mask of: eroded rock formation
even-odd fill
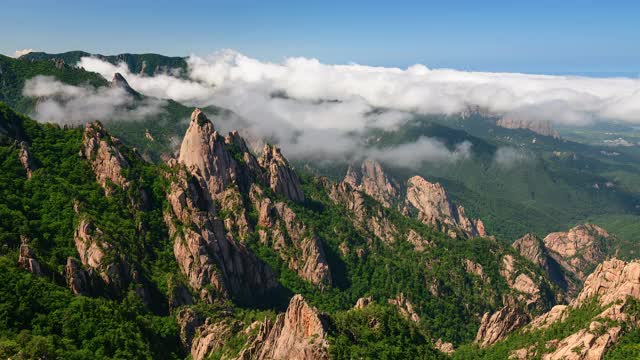
[[[361,191],[370,196],[379,202],[385,207],[390,208],[397,202],[399,194],[399,187],[397,183],[386,175],[381,165],[376,161],[371,159],[367,159],[363,161],[359,171],[350,165],[344,180],[344,182],[348,183],[354,188]]]
[[[399,313],[406,319],[416,323],[420,321],[420,318],[416,311],[414,310],[413,305],[409,300],[409,299],[405,297],[403,293],[399,293],[395,298],[388,300],[389,304],[395,305],[398,309]]]
[[[250,346],[240,354],[239,359],[255,359],[259,360],[266,359],[289,359],[293,360],[314,359],[329,359],[327,335],[327,328],[318,311],[314,308],[308,305],[301,295],[295,295],[291,300],[285,314],[279,314],[274,323],[268,320],[262,324],[258,334]]]
[[[21,141],[20,146],[19,159],[22,165],[26,172],[28,180],[32,177],[32,174],[35,169],[29,147],[28,143]]]
[[[89,163],[95,174],[97,182],[103,187],[106,195],[112,194],[114,185],[125,189],[129,187],[129,183],[122,173],[125,168],[129,167],[129,164],[118,148],[120,141],[116,138],[109,135],[100,122],[96,121],[86,124],[83,136],[83,147],[82,154]]]
[[[584,224],[575,227],[566,232],[556,232],[548,234],[543,240],[546,248],[550,251],[550,255],[562,266],[567,270],[574,274],[579,280],[583,281],[591,270],[599,263],[605,259],[607,249],[612,239],[612,237],[603,229],[593,224]]]
[[[299,178],[290,166],[288,162],[282,155],[278,147],[267,144],[264,147],[262,154],[258,161],[261,167],[265,169],[268,186],[275,192],[293,201],[301,202],[305,200],[304,194],[302,191]]]
[[[447,193],[444,188],[438,183],[431,183],[419,176],[414,176],[408,180],[405,204],[405,213],[415,213],[418,219],[424,223],[435,226],[443,232],[448,232],[452,237],[456,237],[456,232],[460,232],[468,237],[486,236],[484,225],[480,219],[473,220],[468,218],[463,207],[459,205],[455,205],[451,202]]]
[[[42,271],[39,263],[36,259],[35,251],[29,246],[28,242],[28,238],[25,236],[21,236],[21,245],[20,245],[18,261],[21,266],[26,270],[37,276],[42,276]]]
[[[486,347],[494,344],[498,341],[503,339],[512,331],[519,328],[524,325],[529,321],[529,317],[516,302],[512,300],[508,300],[505,306],[492,314],[488,312],[483,315],[480,326],[477,333],[475,341],[482,347]]]
[[[322,245],[316,235],[307,228],[298,218],[294,211],[284,202],[273,203],[271,199],[264,197],[264,192],[254,185],[251,190],[250,197],[259,214],[258,224],[261,228],[259,234],[261,242],[273,248],[292,270],[296,271],[300,277],[309,281],[313,284],[322,287],[331,285],[331,274]]]

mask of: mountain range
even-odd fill
[[[109,80],[75,65],[90,53],[72,52],[62,54],[31,53],[16,59],[0,56],[0,212],[2,320],[0,355],[6,358],[328,359],[377,358],[595,359],[639,357],[640,264],[636,259],[640,205],[639,154],[635,146],[615,147],[584,141],[548,126],[532,127],[524,120],[504,118],[475,109],[457,115],[418,115],[395,129],[371,129],[362,136],[368,147],[382,151],[426,137],[439,139],[451,152],[466,141],[474,152],[454,162],[402,166],[375,158],[322,161],[289,155],[268,138],[260,138],[243,128],[225,130],[232,116],[240,127],[244,119],[219,105],[198,108],[169,99],[156,99],[131,86],[122,73]],[[26,89],[32,80],[43,76],[102,96],[108,90],[127,99],[116,116],[59,124],[34,119],[37,108],[56,96],[30,96]],[[188,69],[187,59],[151,54],[95,57],[144,76],[170,73],[180,78]],[[154,109],[140,119],[128,118],[152,103]]]

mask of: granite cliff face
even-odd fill
[[[248,248],[237,241],[229,234],[225,232],[223,221],[215,215],[215,206],[206,191],[195,176],[190,176],[180,164],[174,162],[170,164],[173,174],[168,175],[172,180],[167,199],[172,208],[165,213],[165,222],[169,229],[169,234],[174,242],[174,254],[181,270],[186,277],[190,286],[200,293],[200,298],[211,303],[218,297],[227,298],[235,297],[247,301],[278,286],[270,268],[256,257]],[[212,288],[214,293],[208,290]]]
[[[298,177],[289,165],[288,161],[281,155],[280,148],[267,144],[264,147],[262,154],[258,161],[261,167],[266,170],[266,176],[268,185],[275,193],[280,194],[290,200],[300,202],[304,201],[305,197],[302,191]]]
[[[111,194],[115,186],[125,189],[129,187],[129,182],[123,175],[122,170],[130,166],[118,148],[120,140],[108,134],[101,123],[97,121],[86,124],[83,137],[83,147],[82,154],[88,162],[96,175],[96,181],[104,188],[106,196]]]
[[[323,184],[329,194],[330,199],[336,204],[344,206],[353,216],[351,219],[355,226],[363,231],[372,233],[376,237],[386,243],[392,243],[396,241],[400,235],[395,225],[390,221],[383,208],[374,206],[367,205],[363,192],[356,189],[346,181],[335,184],[324,179]],[[415,235],[412,239],[418,241]]]
[[[367,159],[363,161],[359,170],[350,165],[346,175],[344,181],[349,184],[355,189],[359,190],[370,196],[379,202],[384,206],[390,208],[398,201],[399,193],[399,187],[397,183],[386,175],[380,163],[374,160]]]
[[[612,238],[605,230],[593,224],[584,224],[575,227],[566,232],[556,232],[548,234],[543,240],[546,248],[550,251],[550,255],[562,266],[576,276],[579,280],[584,281],[589,272],[599,263],[604,260]]]
[[[431,183],[419,176],[414,176],[407,181],[407,192],[405,202],[405,213],[415,213],[418,219],[424,223],[435,226],[443,232],[448,232],[453,238],[459,232],[468,237],[486,236],[484,225],[480,219],[473,220],[468,218],[462,206],[453,204],[444,188],[438,183]]]
[[[294,211],[284,202],[273,203],[271,199],[264,196],[264,192],[257,186],[253,185],[250,192],[250,196],[259,215],[258,226],[262,227],[258,230],[260,241],[264,244],[274,249],[287,264],[293,270],[302,278],[321,288],[331,285],[331,273],[325,257],[324,250],[320,241],[315,234],[306,227],[297,217]],[[287,249],[295,249],[293,253]]]
[[[308,305],[301,295],[295,295],[291,300],[285,314],[279,314],[275,322],[265,321],[261,326],[258,334],[249,347],[240,354],[239,359],[290,359],[294,360],[315,359],[329,359],[327,335],[327,328],[318,311],[314,308]]]
[[[617,342],[627,328],[637,326],[637,319],[626,313],[628,299],[640,299],[640,262],[634,261],[629,263],[616,259],[603,262],[596,269],[585,281],[583,288],[578,295],[568,306],[564,305],[556,306],[548,312],[534,319],[525,331],[547,328],[552,325],[566,320],[573,309],[577,309],[594,300],[605,309],[590,321],[589,325],[564,338],[550,341],[546,344],[547,351],[543,354],[530,354],[540,356],[544,359],[554,360],[567,359],[602,359],[606,351]]]

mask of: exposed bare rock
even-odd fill
[[[244,205],[242,195],[237,187],[229,187],[222,192],[219,197],[220,208],[227,214],[224,223],[227,233],[233,234],[240,239],[246,239],[247,235],[252,231],[250,224],[247,217],[247,213]]]
[[[90,293],[91,285],[89,277],[87,273],[82,267],[81,263],[76,259],[72,257],[68,257],[67,262],[65,268],[65,272],[66,282],[69,289],[76,295],[87,295]]]
[[[416,323],[420,321],[420,317],[415,311],[412,304],[409,299],[405,297],[403,293],[399,293],[396,298],[388,300],[389,303],[398,307],[398,310],[402,316],[406,319]]]
[[[363,160],[359,173],[350,164],[344,182],[348,183],[354,188],[361,191],[370,196],[379,202],[384,206],[388,208],[392,207],[395,202],[397,202],[399,194],[399,186],[395,181],[387,177],[382,167],[377,161],[370,159]]]
[[[496,124],[501,127],[511,129],[527,129],[533,132],[541,135],[548,136],[555,138],[560,138],[559,134],[553,127],[549,121],[543,121],[528,119],[521,117],[509,115],[510,116],[505,116],[498,120]]]
[[[515,350],[511,351],[508,359],[513,360],[527,360],[535,357],[536,351],[535,346],[529,346],[531,347],[522,348]]]
[[[176,314],[176,318],[178,325],[180,328],[180,341],[184,349],[190,350],[194,337],[195,337],[197,328],[198,328],[204,324],[204,319],[200,315],[190,308],[183,308]]]
[[[195,109],[191,116],[190,125],[183,139],[180,150],[178,161],[186,166],[190,173],[199,178],[204,184],[211,198],[215,198],[217,194],[221,193],[227,186],[234,184],[238,177],[239,171],[238,165],[232,156],[225,147],[225,138],[218,134],[213,125],[207,118],[205,114],[199,109]]]
[[[549,354],[545,354],[542,358],[545,360],[563,360],[602,359],[606,351],[612,344],[616,342],[621,334],[621,327],[612,327],[607,329],[600,335],[601,331],[597,329],[600,325],[595,321],[589,329],[583,329],[559,341],[556,350]]]
[[[303,202],[305,197],[301,187],[299,178],[290,166],[288,162],[282,155],[278,147],[267,144],[264,147],[262,154],[258,161],[261,167],[267,171],[268,185],[273,191],[284,196],[292,201]]]
[[[571,309],[579,308],[595,297],[601,306],[606,307],[602,312],[593,318],[588,328],[584,328],[561,340],[557,339],[548,343],[550,353],[543,355],[542,359],[599,359],[603,358],[605,351],[619,339],[622,334],[626,324],[636,325],[638,319],[633,318],[626,313],[626,300],[629,298],[640,299],[640,261],[626,262],[614,259],[601,263],[587,279],[581,292],[569,306],[556,306],[550,311],[536,318],[527,329],[527,331],[545,328],[566,319]],[[612,325],[611,320],[616,321]]]
[[[289,359],[293,360],[314,359],[324,360],[329,359],[326,327],[320,315],[316,309],[308,305],[301,295],[295,295],[291,300],[285,314],[280,314],[274,323],[268,320],[263,323],[257,336],[249,347],[240,354],[239,359],[254,359],[258,360],[267,359]]]
[[[488,279],[481,264],[479,264],[475,262],[468,259],[464,259],[465,268],[466,272],[474,274],[484,281]]]
[[[205,189],[202,188],[197,178],[188,175],[182,166],[172,162],[172,174],[168,175],[172,180],[167,197],[171,209],[165,213],[165,220],[171,237],[174,241],[174,254],[181,270],[186,276],[191,287],[199,292],[202,299],[211,302],[218,296],[225,298],[236,297],[246,301],[250,301],[270,290],[278,286],[273,273],[269,267],[255,256],[247,247],[234,240],[231,235],[226,234],[222,220],[214,216],[214,207]],[[208,292],[209,287],[214,290],[215,294]]]
[[[444,188],[438,183],[431,183],[419,176],[414,176],[408,180],[405,207],[407,213],[416,213],[419,220],[426,224],[432,225],[445,232],[450,230],[459,231],[469,237],[482,236],[486,236],[483,223],[479,219],[475,220],[469,219],[466,215],[463,207],[454,205],[450,200]]]
[[[155,140],[155,139],[152,135],[148,129],[145,129],[145,138],[152,142],[156,141]]]
[[[414,245],[414,249],[417,251],[423,251],[427,248],[432,245],[430,241],[426,239],[425,239],[412,229],[410,229],[407,236],[407,241],[413,245]]]
[[[30,151],[29,146],[25,141],[20,142],[20,146],[19,159],[22,165],[26,172],[28,180],[32,178],[32,174],[35,169]]]
[[[225,344],[233,335],[241,330],[241,324],[236,321],[221,321],[210,323],[208,318],[206,323],[198,329],[198,334],[193,340],[191,348],[191,356],[193,360],[201,360],[206,359],[208,355],[217,350],[221,349]]]
[[[527,274],[517,271],[515,264],[515,258],[511,255],[505,255],[503,258],[503,262],[500,273],[507,283],[509,287],[517,292],[517,300],[525,302],[528,306],[535,305],[540,299],[540,286],[531,278],[532,274]]]
[[[83,136],[83,149],[82,153],[91,166],[95,174],[97,182],[103,187],[106,195],[112,194],[113,185],[125,189],[129,187],[129,183],[122,173],[125,168],[130,167],[127,161],[121,153],[117,146],[121,142],[116,138],[108,135],[106,131],[100,122],[96,121],[91,123],[86,124]]]
[[[373,303],[373,299],[370,295],[369,297],[363,297],[359,298],[354,306],[354,309],[362,309],[368,306]]]
[[[583,289],[577,297],[572,303],[572,306],[577,306],[594,297],[598,297],[600,305],[605,306],[617,301],[625,301],[628,296],[636,299],[640,299],[640,261],[635,261],[627,263],[617,259],[602,262],[590,276],[586,279]]]
[[[355,189],[347,182],[343,182],[336,184],[331,183],[326,179],[323,184],[329,193],[329,196],[334,203],[343,206],[354,215],[352,221],[356,227],[366,232],[370,232],[385,243],[390,243],[395,242],[398,236],[398,232],[394,224],[387,218],[382,207],[367,206],[363,193]],[[419,240],[414,237],[413,240]]]
[[[28,244],[28,240],[26,236],[21,236],[21,242],[18,261],[21,266],[26,270],[37,276],[41,276],[42,273],[39,262],[36,259],[35,253],[32,248]]]
[[[92,270],[95,270],[107,286],[117,289],[122,289],[125,281],[128,280],[128,272],[125,268],[127,265],[118,260],[107,261],[106,253],[112,246],[103,240],[103,232],[86,219],[81,219],[74,233],[74,242],[81,261],[84,266]]]
[[[588,272],[604,259],[606,255],[606,249],[612,238],[605,230],[593,224],[585,224],[574,227],[567,232],[556,232],[548,234],[544,239],[544,243],[550,254],[556,261],[582,281],[585,279]]]
[[[537,317],[529,324],[528,329],[532,330],[543,329],[548,327],[558,321],[562,321],[567,315],[568,305],[556,305],[548,312],[544,314]]]
[[[492,314],[488,312],[483,315],[475,340],[481,347],[487,347],[506,337],[512,331],[526,324],[530,317],[512,300],[508,300],[503,308]]]
[[[331,274],[322,245],[316,235],[303,224],[292,209],[283,202],[272,203],[271,199],[263,197],[262,191],[256,186],[252,186],[250,196],[259,214],[258,225],[264,228],[260,230],[260,241],[274,249],[281,259],[287,263],[289,268],[295,271],[299,276],[317,286],[323,287],[331,285]]]
[[[435,343],[434,345],[436,349],[446,354],[451,354],[455,352],[455,349],[452,343],[448,342],[443,342],[442,339],[438,339]]]

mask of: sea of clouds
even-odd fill
[[[628,78],[599,78],[460,71],[449,69],[432,69],[420,64],[405,68],[375,67],[356,64],[340,65],[324,64],[314,58],[289,58],[279,63],[266,62],[251,58],[231,50],[224,50],[207,57],[193,55],[187,58],[188,66],[184,74],[167,73],[150,76],[131,73],[124,63],[115,65],[93,57],[84,57],[77,65],[111,79],[116,72],[121,73],[134,89],[145,95],[160,99],[171,99],[193,106],[217,105],[231,110],[242,118],[253,134],[277,141],[289,157],[315,157],[325,159],[371,157],[401,165],[414,166],[425,161],[455,161],[469,157],[472,145],[468,142],[449,148],[436,139],[422,137],[415,142],[381,150],[365,146],[362,135],[373,129],[394,130],[417,114],[453,114],[476,108],[499,116],[507,115],[571,126],[581,126],[600,121],[621,121],[640,124],[640,80]],[[75,121],[83,118],[76,115],[78,109],[94,118],[104,118],[117,113],[126,101],[116,90],[87,89],[72,90],[50,78],[39,78],[25,87],[25,94],[42,95],[48,88],[58,99],[39,110],[59,114],[55,118],[63,120],[67,110],[74,115],[65,118]],[[147,104],[146,108],[130,114],[133,119],[147,116],[157,110],[157,104]],[[497,162],[515,157],[505,149]]]

